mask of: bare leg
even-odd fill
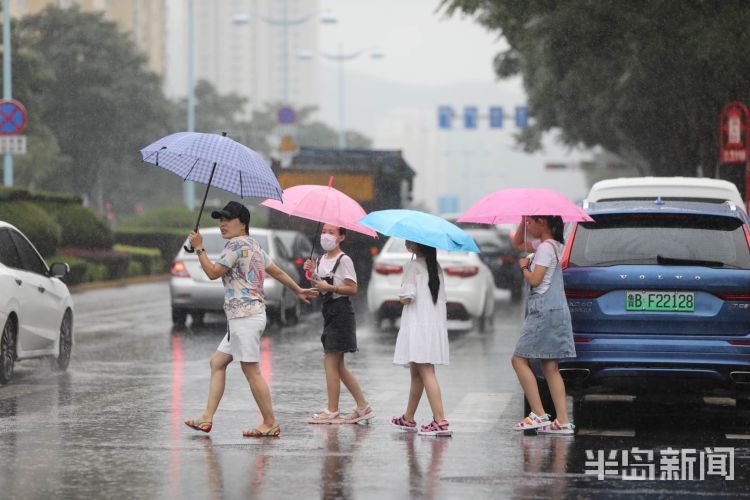
[[[263,423],[256,428],[262,432],[267,430],[277,423],[273,413],[270,389],[262,376],[258,362],[241,362],[241,367],[249,384],[254,398],[263,418]]]
[[[542,370],[548,385],[555,408],[557,419],[561,424],[565,424],[569,423],[568,417],[566,392],[564,382],[559,372],[557,360],[551,359],[541,361]]]
[[[225,389],[226,371],[227,366],[233,361],[233,356],[217,351],[212,356],[209,363],[211,372],[207,404],[206,408],[198,421],[212,421],[213,417],[217,410]],[[187,422],[196,422],[196,420],[190,420]]]
[[[439,422],[445,419],[443,405],[440,388],[434,370],[434,365],[426,363],[422,364],[417,364],[417,368],[424,386],[432,411],[434,420]]]
[[[424,385],[419,371],[415,363],[410,363],[410,373],[411,381],[409,397],[406,411],[403,416],[406,420],[414,421],[415,414],[423,393],[424,391]]]
[[[339,411],[340,388],[341,382],[339,367],[344,353],[324,353],[324,363],[328,400],[327,409],[331,412]]]
[[[512,364],[523,390],[532,412],[539,416],[546,415],[542,405],[537,382],[536,377],[531,368],[528,359],[513,355],[512,360]]]
[[[358,408],[364,408],[368,403],[355,376],[351,372],[345,365],[344,355],[342,352],[338,366],[340,379],[353,397]]]

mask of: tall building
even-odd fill
[[[138,47],[147,55],[149,67],[158,74],[166,75],[166,43],[165,30],[167,15],[166,0],[11,0],[11,14],[15,17],[19,17],[36,14],[50,6],[57,6],[63,8],[78,6],[83,10],[89,12],[103,12],[106,19],[116,23],[124,31],[130,33]]]
[[[304,60],[299,57],[300,53],[318,50],[319,0],[194,0],[194,69],[196,81],[201,79],[209,81],[222,93],[236,93],[248,99],[248,112],[268,102],[286,101],[296,106],[317,104],[318,63],[316,58]],[[174,97],[187,95],[189,0],[168,0],[167,42],[168,68],[166,79],[167,94]]]

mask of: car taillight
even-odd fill
[[[391,264],[383,263],[376,263],[374,267],[374,271],[379,274],[385,275],[400,274],[403,272],[403,267],[400,265]]]
[[[725,293],[723,294],[717,294],[717,296],[724,300],[733,301],[750,301],[750,293]]]
[[[475,266],[454,266],[452,267],[447,267],[443,270],[447,275],[465,278],[474,276],[478,274],[479,268]]]
[[[572,248],[574,240],[578,225],[577,223],[574,223],[567,241],[565,246],[563,252],[561,259],[561,268],[562,270],[566,269],[569,265]]]
[[[750,248],[750,230],[747,225],[743,225],[743,229],[745,234],[749,250]]]
[[[734,345],[746,346],[750,346],[750,341],[748,340],[731,340],[730,339],[729,344]]]
[[[190,277],[189,273],[184,262],[182,261],[177,261],[172,264],[171,269],[171,275],[177,277]]]
[[[295,264],[299,266],[304,264],[304,259],[300,257],[299,257],[294,260]]]
[[[594,339],[586,337],[581,337],[575,336],[573,340],[577,343],[587,343],[592,341]]]
[[[599,290],[572,290],[566,289],[565,292],[566,298],[571,299],[594,299],[601,296],[606,292]]]

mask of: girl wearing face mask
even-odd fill
[[[408,241],[405,247],[417,257],[405,266],[403,282],[399,295],[400,301],[404,305],[401,318],[401,324],[396,343],[393,364],[408,366],[410,370],[411,382],[408,403],[403,416],[391,418],[391,423],[404,431],[435,436],[451,436],[452,432],[449,428],[449,423],[445,418],[440,388],[435,373],[434,365],[449,365],[449,348],[447,326],[446,299],[443,272],[437,261],[435,248]],[[414,417],[423,392],[427,394],[433,417],[430,423],[418,427]]]
[[[324,329],[321,338],[324,350],[324,363],[328,400],[327,407],[309,418],[308,422],[314,424],[351,423],[367,422],[374,417],[374,412],[365,398],[357,380],[345,365],[344,354],[357,351],[355,311],[349,298],[358,292],[357,279],[352,259],[341,250],[340,245],[346,238],[346,230],[326,223],[322,229],[320,240],[321,247],[327,252],[318,260],[317,264],[310,260],[305,263],[305,270],[313,274],[312,285],[319,290],[323,306]],[[347,415],[341,415],[339,408],[340,386],[342,382],[354,399],[357,407]]]

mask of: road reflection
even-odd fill
[[[403,442],[405,446],[407,463],[409,472],[409,493],[412,498],[418,498],[433,499],[439,492],[440,480],[442,473],[443,455],[453,438],[420,436],[415,433],[400,432],[395,435],[395,439]],[[420,452],[426,448],[431,454],[425,471],[419,460]]]
[[[521,498],[545,498],[552,499],[565,498],[567,482],[566,476],[568,457],[574,438],[557,436],[524,436],[520,443],[524,466],[524,473],[528,475],[545,477],[546,481],[520,481],[517,486],[514,497]]]
[[[361,446],[362,442],[371,431],[371,425],[338,425],[318,426],[319,431],[325,432],[326,452],[321,473],[321,499],[325,500],[332,499],[346,499],[353,498],[352,486],[355,482],[349,477],[352,464],[358,451]],[[346,442],[348,436],[352,436],[349,446],[342,446],[341,441]]]

